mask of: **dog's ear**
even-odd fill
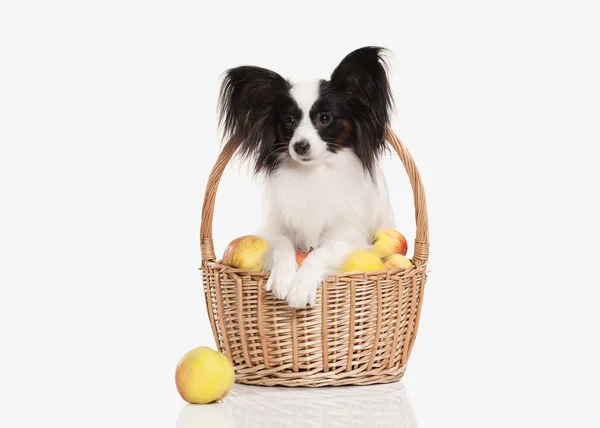
[[[262,128],[270,126],[273,107],[273,103],[278,93],[289,90],[290,84],[285,79],[275,72],[260,67],[250,66],[240,66],[226,71],[222,82],[219,99],[219,123],[223,129],[225,137],[235,136],[244,141],[243,145],[249,150],[252,146],[256,146],[264,136]]]
[[[278,95],[289,90],[291,86],[289,82],[275,72],[263,68],[252,66],[242,66],[225,71],[219,98],[219,125],[222,126],[224,138],[235,137],[236,144],[235,151],[243,158],[254,158],[255,173],[267,168],[269,159],[274,155],[277,138],[275,124],[274,103]]]
[[[374,177],[375,161],[379,154],[386,150],[385,137],[385,129],[390,123],[390,111],[394,105],[386,69],[387,65],[381,53],[387,52],[383,48],[375,47],[365,47],[352,52],[345,57],[331,75],[331,86],[345,95],[353,112],[354,119],[355,137],[354,151],[361,160],[366,170]]]
[[[371,107],[376,111],[380,113],[387,112],[388,109],[392,107],[393,101],[386,69],[387,65],[382,55],[386,50],[379,47],[365,47],[353,51],[344,58],[331,75],[331,84],[339,90],[345,92],[347,98],[358,101],[364,105]]]

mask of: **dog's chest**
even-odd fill
[[[281,204],[281,211],[287,226],[304,225],[312,222],[316,224],[323,225],[330,223],[336,219],[343,210],[343,206],[348,204],[348,199],[352,197],[347,188],[341,182],[330,181],[330,177],[326,174],[314,174],[317,176],[299,177],[289,176],[289,182],[279,188],[279,194],[277,199]]]
[[[377,191],[372,181],[365,175],[361,165],[347,164],[312,169],[309,171],[302,169],[281,170],[269,185],[269,209],[276,214],[283,227],[299,248],[318,247],[331,231],[348,224],[360,224],[366,222],[370,212],[375,208],[372,199],[376,197]]]

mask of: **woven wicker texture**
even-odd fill
[[[210,175],[205,195],[200,236],[201,242],[203,279],[208,313],[218,349],[232,360],[236,373],[236,382],[260,385],[307,386],[388,383],[402,378],[416,337],[423,297],[429,248],[426,200],[419,173],[410,154],[395,134],[388,129],[386,136],[389,143],[396,151],[404,165],[410,180],[414,196],[416,235],[412,267],[406,270],[339,274],[325,279],[318,293],[315,306],[299,310],[290,308],[285,301],[275,299],[271,293],[263,291],[269,273],[246,271],[229,267],[216,260],[212,238],[212,221],[217,188],[222,174],[233,153],[234,141],[229,141],[224,147]]]

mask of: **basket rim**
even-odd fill
[[[324,277],[322,282],[333,283],[338,282],[338,279],[362,277],[366,278],[374,276],[384,276],[389,277],[397,275],[408,277],[422,272],[426,267],[428,263],[423,263],[413,264],[408,268],[397,268],[388,270],[368,271],[357,271],[341,273],[329,274]],[[255,277],[261,277],[266,278],[270,276],[270,271],[254,271],[233,267],[222,263],[221,259],[214,262],[210,261],[206,262],[206,266],[211,270],[218,270],[226,274],[230,274]],[[200,266],[199,270],[204,269]]]

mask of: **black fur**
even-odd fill
[[[226,138],[236,136],[239,145],[238,152],[241,156],[254,158],[256,174],[262,171],[271,172],[278,165],[278,154],[283,148],[278,142],[276,120],[281,120],[281,112],[285,107],[292,112],[294,103],[289,96],[290,83],[278,74],[274,72],[263,68],[251,66],[241,66],[227,71],[221,87],[219,104],[220,108],[220,115],[219,124],[223,127]]]
[[[366,47],[354,51],[345,57],[331,75],[330,81],[320,81],[319,96],[309,112],[302,112],[290,95],[291,84],[278,74],[266,69],[248,66],[238,67],[227,71],[221,88],[220,99],[220,120],[226,135],[239,137],[239,152],[242,156],[254,158],[256,172],[270,173],[276,170],[283,158],[289,157],[287,150],[296,126],[303,119],[310,119],[330,152],[335,153],[344,148],[352,149],[361,161],[366,171],[373,177],[377,158],[385,149],[385,129],[390,120],[389,111],[394,106],[386,70],[386,64],[381,55],[385,50],[377,47]],[[321,123],[319,117],[329,119],[328,124]]]
[[[342,93],[346,101],[341,103],[350,113],[353,126],[353,135],[352,148],[363,164],[366,170],[373,174],[376,160],[386,148],[385,139],[385,128],[389,125],[390,119],[389,113],[393,106],[393,99],[387,73],[387,65],[382,55],[387,50],[377,47],[365,47],[352,52],[345,57],[331,75],[331,79],[326,88],[322,85],[322,99],[331,98],[338,100]]]

